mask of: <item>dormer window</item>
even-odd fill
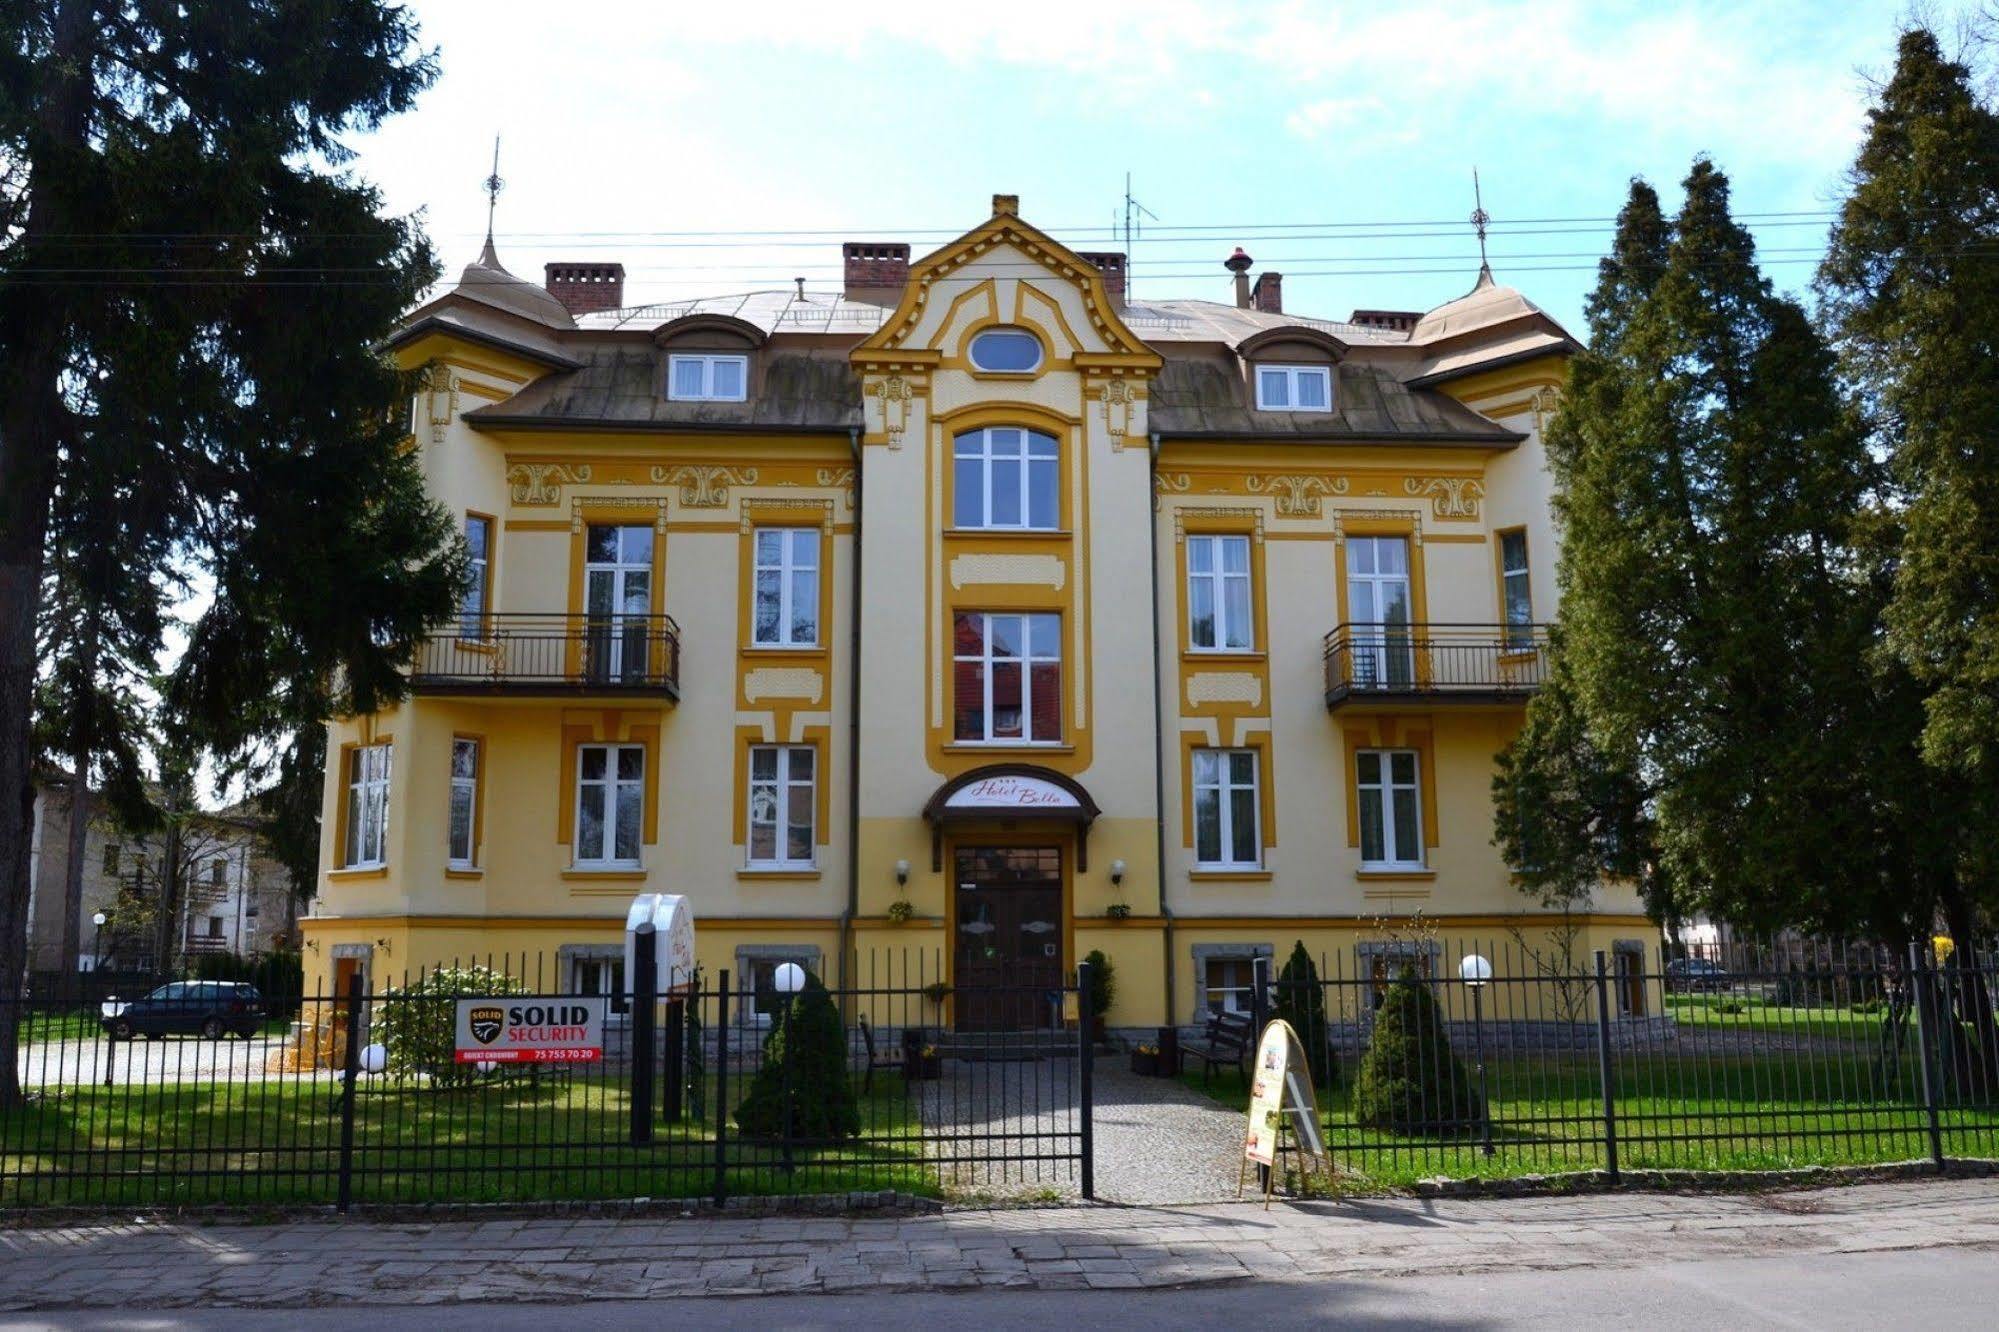
[[[996,327],[980,332],[971,339],[970,356],[973,367],[980,371],[1002,373],[1027,373],[1039,368],[1042,358],[1041,342],[1035,335],[1023,329],[1012,327]]]
[[[1331,367],[1322,365],[1257,365],[1256,369],[1257,405],[1259,410],[1274,411],[1325,412],[1331,410]]]
[[[705,401],[742,402],[746,397],[748,358],[744,355],[715,354],[674,354],[669,357],[668,376],[668,397],[675,401]]]

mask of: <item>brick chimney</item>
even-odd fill
[[[620,262],[565,262],[545,264],[545,288],[574,316],[604,310],[621,308],[623,304],[623,285],[625,270]]]
[[[1113,308],[1119,310],[1124,308],[1126,297],[1126,254],[1122,252],[1078,252],[1078,257],[1092,264],[1099,269],[1102,281]]]
[[[848,242],[843,244],[844,295],[847,299],[878,304],[893,304],[899,301],[909,276],[910,246],[906,243],[874,242]]]
[[[1265,271],[1257,276],[1251,292],[1251,306],[1262,313],[1282,314],[1281,285],[1281,274],[1273,271]]]
[[[1253,258],[1238,245],[1230,257],[1224,261],[1224,265],[1234,276],[1235,305],[1239,308],[1248,309],[1251,305],[1251,294],[1248,273],[1253,263]]]

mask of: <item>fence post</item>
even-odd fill
[[[363,976],[358,968],[349,977],[343,1058],[343,1077],[340,1101],[341,1118],[336,1211],[342,1214],[348,1213],[351,1205],[355,1124],[355,1100],[360,1060],[360,1011],[363,1000]]]
[[[1615,1090],[1605,952],[1598,950],[1594,953],[1595,971],[1594,982],[1597,1004],[1597,1030],[1598,1064],[1606,1156],[1606,1167],[1609,1178],[1614,1183],[1620,1179],[1615,1106]]]
[[[1939,1174],[1944,1172],[1946,1164],[1941,1132],[1938,1075],[1933,1069],[1931,1047],[1945,1029],[1931,1005],[1936,1000],[1933,979],[1924,945],[1913,942],[1909,946],[1910,977],[1917,1020],[1917,1037],[1922,1093],[1932,1160]]]
[[[717,997],[715,1086],[716,1094],[714,1185],[713,1202],[719,1208],[725,1204],[727,1193],[727,1149],[726,1145],[728,1113],[728,1037],[730,973],[724,968],[719,974]]]
[[[1270,958],[1261,954],[1252,958],[1252,985],[1251,1012],[1253,1028],[1252,1041],[1260,1041],[1263,1029],[1269,1020]]]
[[[648,1145],[654,1140],[653,1120],[655,1012],[657,998],[656,927],[648,920],[636,928],[633,948],[634,970],[630,1032],[631,1047],[630,1140],[635,1145]]]
[[[1091,992],[1094,968],[1085,960],[1077,965],[1079,1092],[1079,1148],[1082,1198],[1094,1200],[1093,1069],[1094,1051],[1093,1030],[1095,1017]]]
[[[664,1050],[663,1102],[665,1118],[671,1123],[680,1122],[684,1115],[685,1092],[685,1017],[683,1001],[677,997],[668,999],[665,1007],[666,1023]]]

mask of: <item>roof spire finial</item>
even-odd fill
[[[488,196],[488,222],[481,262],[497,267],[498,263],[494,240],[494,225],[498,196],[506,184],[499,173],[500,136],[496,133],[491,174],[481,183]]]
[[[1486,245],[1487,227],[1492,218],[1482,206],[1482,194],[1478,171],[1474,165],[1474,184],[1475,208],[1469,219],[1474,228],[1480,251],[1481,263],[1479,273],[1479,284],[1488,284],[1493,280],[1488,262]]]

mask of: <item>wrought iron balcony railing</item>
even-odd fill
[[[625,614],[514,614],[471,616],[442,626],[421,644],[412,667],[412,689],[427,694],[627,692],[661,694],[677,701],[680,660],[679,628],[670,616]]]
[[[1326,636],[1324,653],[1326,702],[1329,708],[1358,700],[1412,698],[1499,701],[1524,698],[1540,687],[1545,669],[1546,634],[1539,625],[1417,624],[1345,624]]]

